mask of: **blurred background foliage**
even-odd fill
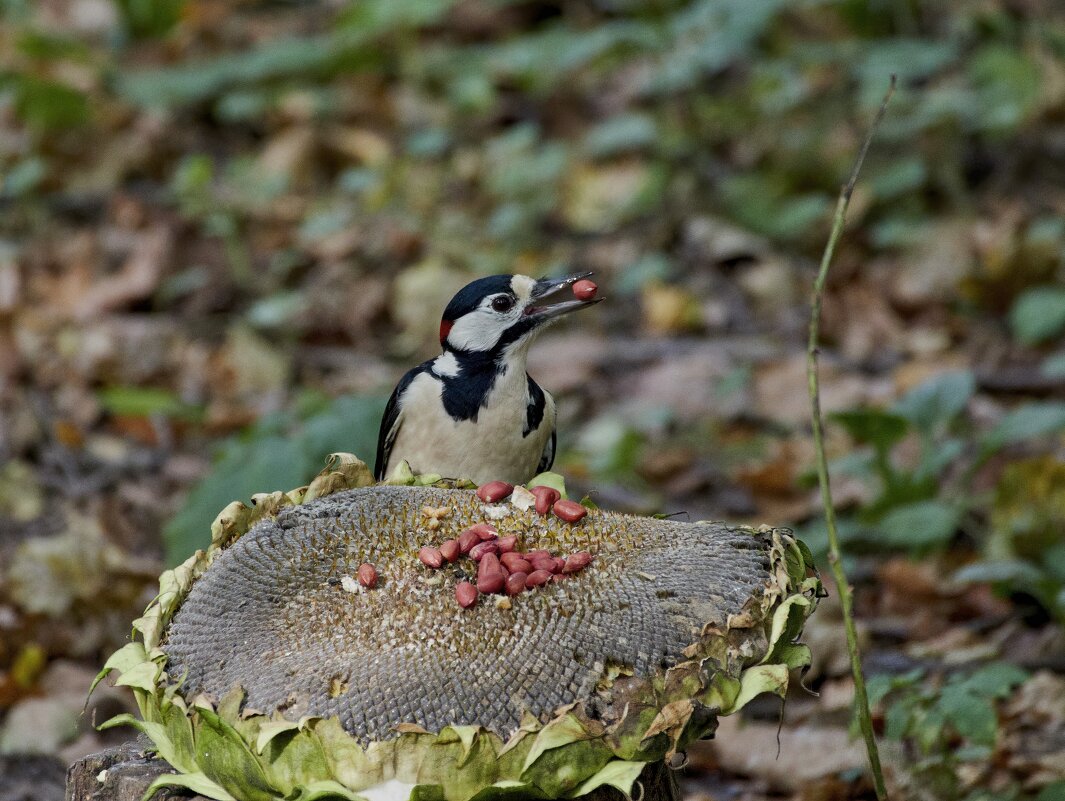
[[[534,348],[532,372],[560,397],[560,469],[604,506],[797,526],[816,550],[825,544],[812,479],[802,351],[808,294],[836,195],[892,72],[901,85],[865,167],[826,298],[823,379],[837,499],[879,686],[881,726],[931,773],[894,766],[897,793],[915,793],[905,776],[935,776],[933,796],[1018,799],[1062,793],[1065,710],[1040,728],[1047,754],[1030,753],[1020,684],[1065,700],[1065,443],[1065,14],[1057,0],[437,0],[0,0],[0,565],[0,623],[10,635],[0,650],[0,712],[37,699],[50,662],[107,652],[146,595],[161,559],[173,564],[204,543],[211,518],[230,499],[304,484],[333,449],[372,455],[382,401],[403,369],[432,354],[437,315],[455,289],[479,274],[594,269],[608,301]],[[846,669],[824,665],[814,681],[846,697]],[[836,798],[864,792],[858,775],[837,771]],[[958,710],[971,695],[984,728],[969,734]],[[785,795],[803,766],[760,779]],[[948,759],[958,736],[969,737],[980,758]],[[107,593],[83,576],[86,564],[113,580]],[[966,667],[990,657],[1014,661],[1015,670]]]

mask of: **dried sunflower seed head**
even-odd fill
[[[784,692],[790,668],[809,660],[807,647],[795,642],[819,588],[806,549],[783,532],[632,517],[594,510],[576,524],[506,504],[507,515],[493,519],[500,537],[517,536],[519,549],[595,555],[584,570],[512,597],[463,609],[456,603],[456,585],[476,578],[475,565],[465,557],[434,571],[418,561],[419,548],[453,539],[501,505],[484,504],[472,491],[444,487],[415,476],[403,486],[367,486],[360,461],[340,455],[304,493],[261,497],[269,503],[226,507],[210,549],[162,577],[160,598],[135,625],[143,637],[115,654],[100,675],[117,670],[136,693],[146,722],[122,719],[143,729],[182,775],[169,780],[213,797],[257,798],[317,788],[348,795],[390,780],[441,786],[448,801],[463,801],[505,780],[550,797],[581,795],[605,783],[629,792],[644,763],[660,759],[713,730],[717,715],[734,711],[761,691]],[[365,562],[377,567],[375,589],[356,587],[351,579]],[[322,758],[294,760],[306,751]]]

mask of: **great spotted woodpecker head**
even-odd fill
[[[494,356],[523,350],[546,325],[571,312],[597,303],[601,298],[586,300],[566,300],[548,305],[543,301],[569,288],[592,273],[582,273],[560,278],[545,278],[538,280],[522,275],[495,275],[475,280],[457,293],[445,309],[440,326],[440,342],[445,352]]]

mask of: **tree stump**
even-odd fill
[[[159,776],[173,770],[165,761],[149,755],[152,744],[146,737],[140,736],[124,744],[87,756],[71,765],[67,772],[66,801],[141,801],[150,784]],[[165,788],[153,795],[153,801],[210,801],[200,795],[183,795]]]

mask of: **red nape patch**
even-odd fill
[[[454,322],[446,319],[441,321],[440,328],[440,334],[439,336],[441,344],[445,342],[453,326]]]

